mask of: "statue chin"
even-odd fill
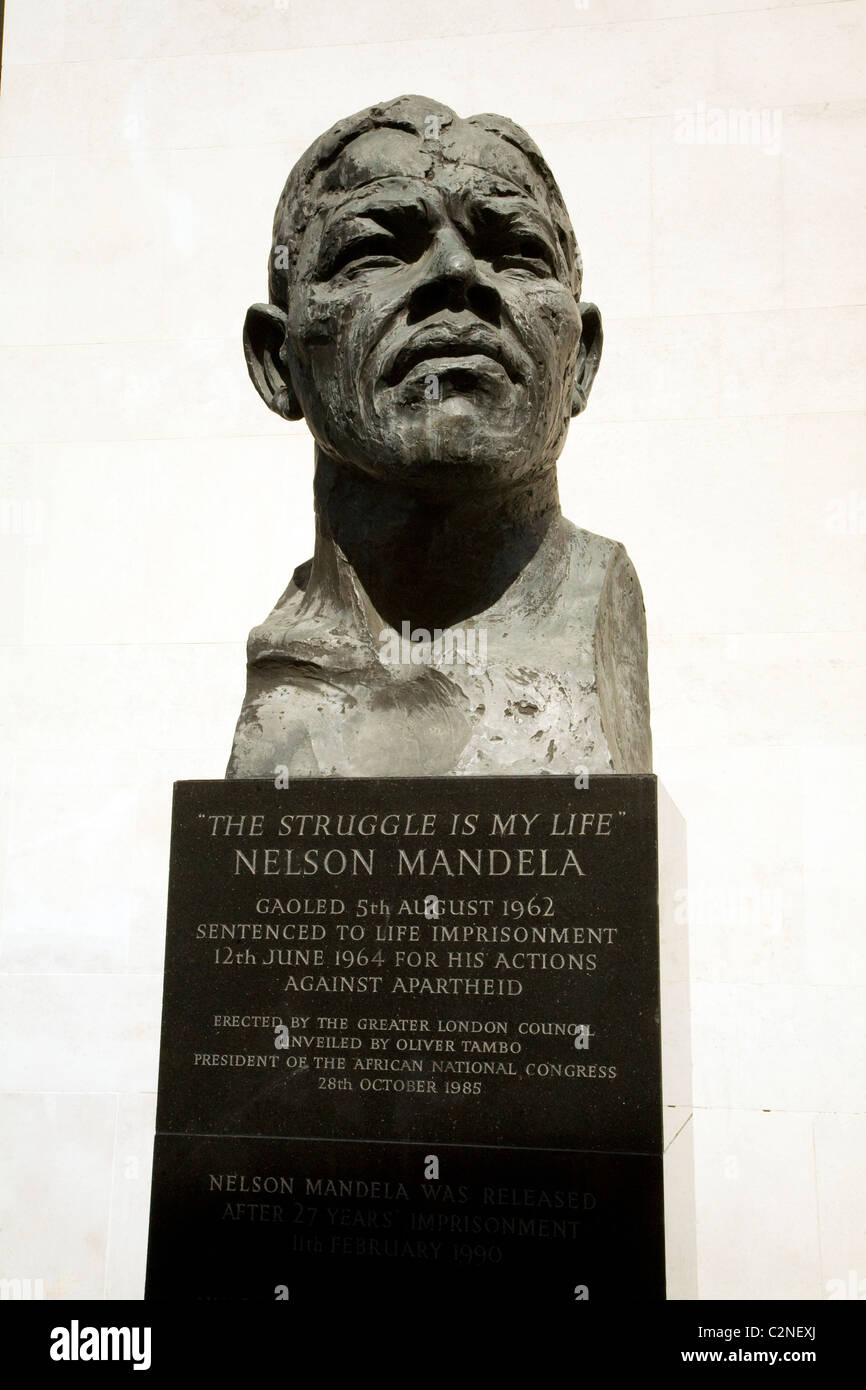
[[[449,495],[476,488],[507,487],[536,478],[553,469],[567,430],[543,454],[539,449],[539,426],[529,422],[524,411],[495,410],[488,400],[461,394],[430,408],[389,403],[387,411],[362,421],[361,434],[335,430],[331,421],[324,437],[317,433],[319,448],[327,457],[378,481],[400,487],[446,489]]]
[[[471,447],[459,448],[451,441],[433,441],[421,438],[410,448],[402,449],[399,455],[385,452],[372,459],[353,458],[348,465],[353,471],[359,471],[387,488],[408,489],[443,500],[458,501],[461,496],[476,493],[499,493],[503,490],[540,477],[545,470],[532,458],[514,456],[490,445],[483,447],[474,439]]]

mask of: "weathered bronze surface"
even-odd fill
[[[277,209],[270,265],[270,303],[249,309],[244,338],[249,372],[266,405],[286,419],[305,419],[315,439],[316,554],[299,568],[271,615],[249,635],[247,688],[227,777],[651,771],[645,616],[639,583],[623,545],[574,527],[560,512],[556,467],[571,418],[584,410],[602,351],[600,311],[580,299],[582,268],[574,232],[555,181],[530,137],[505,117],[461,117],[424,96],[405,96],[341,121],[313,144],[291,172]]]

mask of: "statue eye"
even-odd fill
[[[540,276],[554,274],[553,256],[543,239],[531,235],[513,234],[501,239],[494,249],[491,262],[495,270],[524,270]]]
[[[327,278],[333,278],[340,273],[349,277],[363,270],[380,267],[388,268],[402,263],[394,238],[386,234],[381,234],[363,238],[350,243],[339,252],[328,267]]]

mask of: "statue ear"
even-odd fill
[[[603,332],[600,312],[594,304],[582,301],[578,306],[582,322],[582,327],[572,400],[572,416],[578,416],[586,407],[588,398],[600,361],[603,342]]]
[[[250,377],[258,392],[268,407],[287,421],[301,419],[303,414],[292,385],[290,372],[282,352],[285,340],[286,313],[274,304],[255,304],[250,307],[246,316],[243,335],[244,351]]]

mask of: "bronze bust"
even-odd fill
[[[405,96],[342,120],[314,143],[293,168],[277,207],[269,276],[270,303],[250,308],[243,335],[249,372],[266,405],[286,419],[304,418],[315,439],[316,554],[298,568],[271,615],[249,635],[247,688],[226,776],[233,778],[322,775],[499,774],[651,771],[645,616],[638,579],[622,545],[579,529],[561,516],[555,470],[571,418],[584,410],[602,351],[599,309],[580,300],[582,270],[576,239],[559,190],[540,152],[526,133],[507,118],[487,114],[464,119],[427,97]]]

